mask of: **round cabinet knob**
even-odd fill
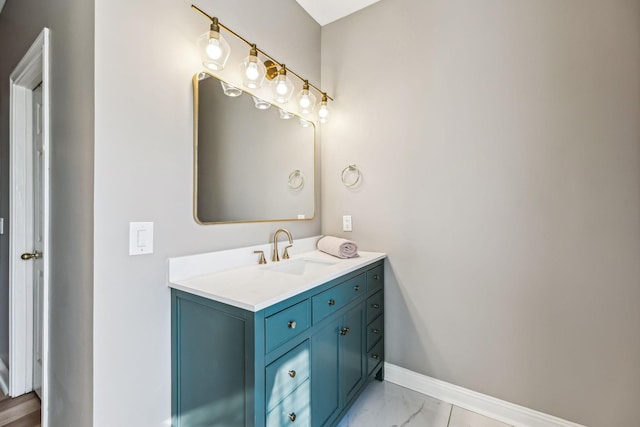
[[[291,321],[288,323],[288,327],[292,329],[295,329],[297,325],[296,321]]]
[[[372,308],[377,309],[381,308],[380,307],[380,305],[378,304],[372,304]]]
[[[329,307],[330,306],[334,306],[336,302],[335,301],[334,299],[330,299],[328,302]]]
[[[346,335],[350,332],[350,328],[349,327],[345,327],[340,330],[340,335]]]
[[[379,334],[381,332],[380,329],[372,329],[372,333],[377,334]]]
[[[288,371],[288,375],[292,378],[295,378],[296,374],[296,371],[295,370],[292,370]]]
[[[377,354],[373,354],[372,353],[371,358],[376,360],[380,359],[380,356]]]
[[[373,276],[374,281],[375,280],[379,280],[380,278],[380,276],[376,274],[376,275]]]
[[[354,286],[354,290],[356,291],[360,291],[361,287],[359,285],[355,285],[357,286]]]
[[[296,414],[292,412],[288,416],[291,421],[291,422],[295,422],[296,418],[297,418]]]

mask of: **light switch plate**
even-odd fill
[[[347,232],[351,232],[352,230],[352,219],[351,215],[344,215],[343,218],[343,231]]]
[[[129,243],[129,255],[136,255],[149,254],[153,253],[153,241],[154,227],[153,222],[130,222]]]

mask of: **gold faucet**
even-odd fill
[[[291,233],[286,229],[279,229],[275,232],[273,240],[273,250],[272,261],[275,262],[280,261],[280,258],[278,252],[278,237],[281,232],[283,232],[287,234],[289,240],[289,244],[292,245],[293,241]],[[286,250],[283,256],[284,259],[289,259],[288,254]]]

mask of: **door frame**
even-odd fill
[[[49,28],[44,28],[10,76],[10,178],[9,277],[9,334],[10,338],[9,361],[9,394],[14,397],[32,390],[33,382],[33,290],[30,264],[20,259],[20,254],[32,251],[33,217],[31,182],[33,178],[31,160],[32,118],[32,91],[41,81],[43,94],[42,113],[42,129],[44,156],[43,194],[44,198],[43,214],[44,218],[43,238],[44,242],[43,313],[43,355],[42,389],[44,398],[42,402],[42,425],[46,427],[48,410],[49,346],[49,335],[50,213],[50,34]]]

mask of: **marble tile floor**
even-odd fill
[[[367,387],[337,427],[511,427],[506,424],[438,400],[422,394],[388,382],[373,381]]]

